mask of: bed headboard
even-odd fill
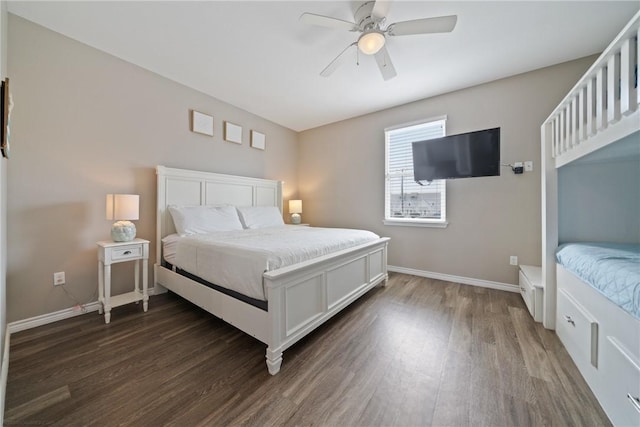
[[[157,175],[157,205],[156,262],[160,264],[162,247],[161,238],[175,232],[175,226],[166,206],[173,205],[223,205],[246,206],[277,206],[282,213],[282,182],[278,181],[181,169],[170,168],[158,165],[156,169]]]

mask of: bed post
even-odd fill
[[[383,269],[384,279],[381,283],[382,288],[387,286],[389,277],[387,265],[388,259],[388,242],[384,244],[383,251]]]
[[[272,282],[268,279],[264,278],[265,287],[267,292],[268,308],[268,318],[271,326],[270,330],[268,346],[266,353],[266,363],[270,374],[275,375],[279,372],[281,367],[283,354],[281,332],[283,323],[284,297],[283,287],[274,287]]]
[[[155,253],[156,259],[154,264],[153,285],[153,296],[167,292],[167,289],[158,283],[158,267],[162,265],[162,244],[161,240],[164,236],[164,213],[166,206],[166,182],[165,177],[166,169],[163,165],[156,166],[157,184],[157,195],[156,218],[156,249]]]
[[[544,288],[543,317],[543,326],[548,329],[555,329],[556,307],[556,285],[555,250],[558,244],[558,206],[557,171],[555,167],[552,138],[553,129],[551,122],[547,120],[541,127],[541,198],[542,258],[542,281]]]

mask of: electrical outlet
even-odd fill
[[[516,256],[510,256],[509,261],[511,266],[512,265],[517,266],[518,264],[518,257]]]
[[[532,172],[533,170],[533,161],[525,161],[524,164],[524,171],[527,172]]]
[[[53,274],[53,285],[55,286],[64,285],[65,283],[65,272],[57,272]]]

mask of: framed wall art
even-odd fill
[[[262,150],[265,150],[266,144],[266,135],[260,132],[253,130],[251,130],[251,147]]]
[[[192,114],[191,121],[192,128],[190,129],[194,132],[210,136],[213,136],[213,116],[193,110],[191,110]]]
[[[242,127],[231,122],[225,121],[224,124],[224,138],[226,141],[233,142],[238,144],[242,144]]]

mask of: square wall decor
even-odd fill
[[[233,123],[225,121],[224,124],[224,138],[226,141],[233,142],[238,144],[242,144],[242,127]]]
[[[213,116],[193,110],[191,119],[192,129],[190,129],[194,132],[199,133],[210,136],[213,136]]]
[[[256,148],[261,150],[265,150],[266,144],[266,135],[262,133],[258,132],[254,130],[251,130],[251,147]]]

